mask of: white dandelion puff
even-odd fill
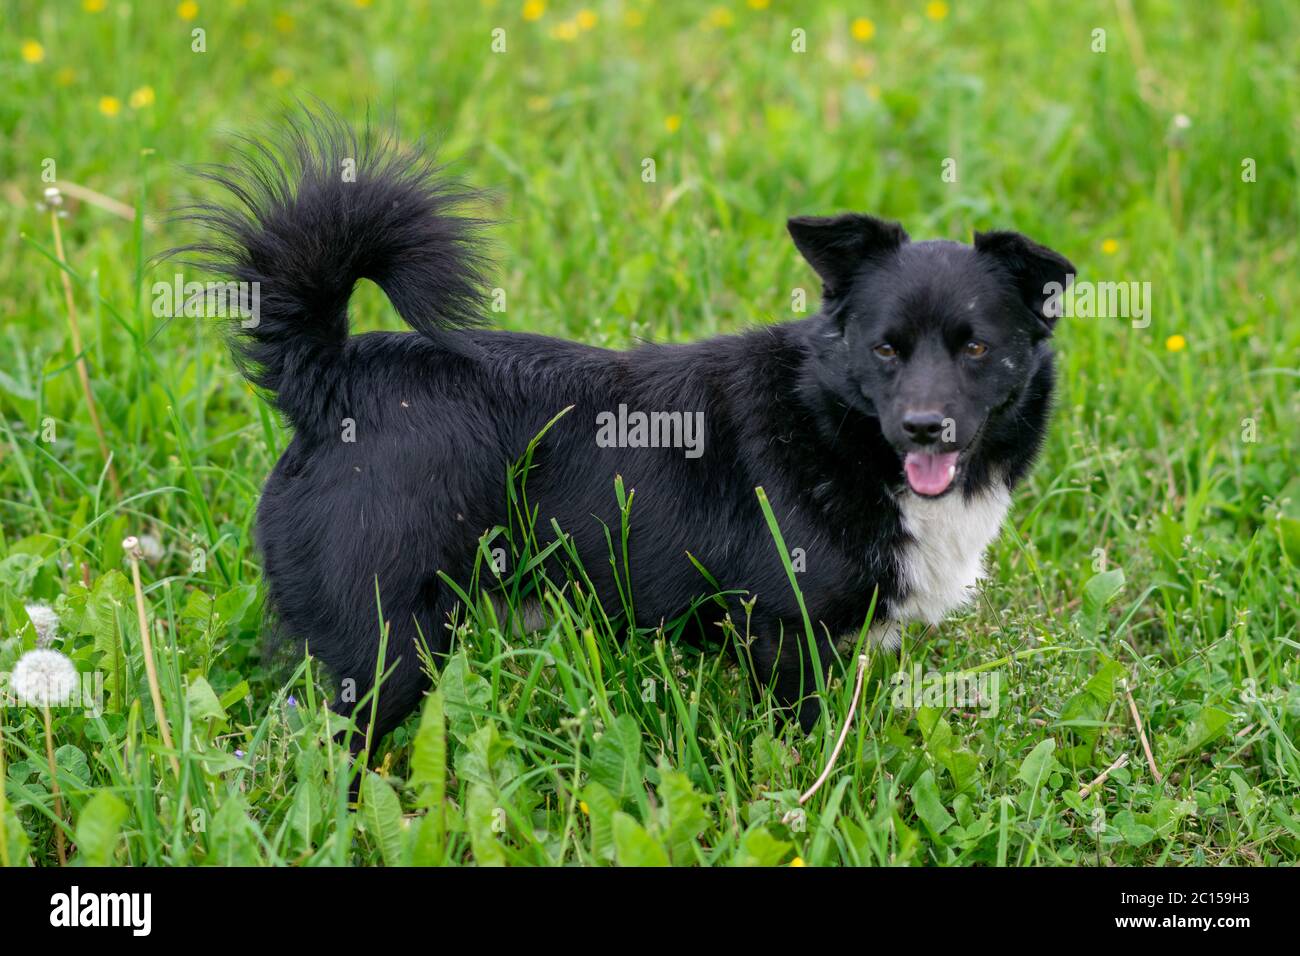
[[[147,563],[155,564],[163,558],[164,552],[162,544],[158,538],[151,534],[141,534],[138,539],[137,544],[142,557]]]
[[[42,707],[56,706],[64,703],[72,697],[76,690],[78,676],[74,663],[65,655],[54,650],[39,649],[27,652],[18,659],[10,676],[10,686],[20,701]]]
[[[36,632],[37,638],[36,643],[38,648],[46,648],[50,646],[57,635],[60,622],[57,614],[47,603],[41,602],[34,604],[26,605],[25,610]]]

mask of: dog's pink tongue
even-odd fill
[[[946,490],[953,480],[958,453],[933,454],[916,452],[910,452],[905,456],[904,465],[908,484],[914,492],[923,495],[932,496],[940,494]]]

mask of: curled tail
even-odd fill
[[[203,240],[175,251],[199,253],[204,267],[250,291],[257,310],[234,329],[233,348],[245,376],[272,395],[275,406],[300,430],[318,429],[326,396],[333,391],[349,329],[347,304],[358,279],[375,281],[410,327],[435,339],[445,330],[479,324],[483,313],[485,259],[476,249],[481,221],[456,214],[458,209],[479,197],[442,177],[442,169],[420,150],[404,151],[390,135],[365,130],[361,135],[330,113],[306,113],[287,118],[284,138],[276,148],[245,138],[235,164],[200,168],[199,175],[223,187],[232,197],[228,203],[202,203],[189,207],[182,217],[204,228]]]

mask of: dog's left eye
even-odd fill
[[[980,342],[972,340],[965,345],[963,349],[965,355],[969,357],[976,358],[983,356],[987,351],[987,346]]]

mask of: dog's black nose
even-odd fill
[[[920,444],[929,444],[938,440],[942,431],[945,419],[941,412],[931,410],[907,411],[902,418],[902,426],[909,438]]]

